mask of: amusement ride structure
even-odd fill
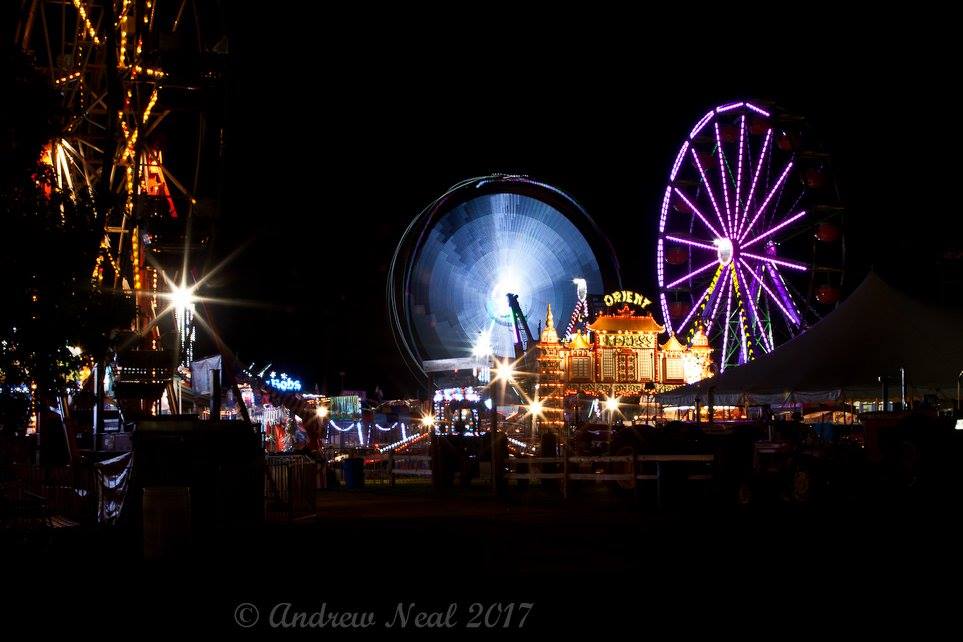
[[[743,101],[721,105],[707,112],[688,133],[672,165],[660,209],[656,254],[660,305],[667,330],[685,345],[697,331],[705,331],[717,352],[718,371],[749,361],[804,331],[838,303],[843,280],[845,251],[843,213],[832,178],[830,156],[820,150],[806,121],[768,105]]]
[[[604,283],[621,283],[617,260],[606,238],[581,206],[568,195],[552,186],[521,176],[497,175],[468,179],[452,187],[415,217],[401,238],[390,267],[387,295],[395,338],[412,371],[424,382],[427,362],[474,357],[482,361],[490,355],[511,356],[532,346],[536,340],[529,324],[545,321],[541,318],[549,304],[556,310],[573,310],[580,303],[573,279],[585,281],[589,290],[600,293]]]
[[[103,237],[91,277],[94,284],[133,297],[137,314],[128,335],[113,372],[119,395],[146,412],[167,389],[171,404],[176,397],[171,386],[173,370],[191,364],[196,334],[192,267],[206,258],[217,189],[216,173],[205,170],[224,134],[215,121],[226,41],[217,10],[188,0],[24,0],[16,35],[17,44],[45,75],[59,96],[64,117],[60,133],[46,146],[41,160],[51,166],[58,188],[90,198],[103,225]]]

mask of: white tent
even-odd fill
[[[705,405],[711,386],[716,405],[767,404],[802,402],[876,400],[881,398],[880,375],[891,377],[890,400],[898,397],[899,385],[896,379],[900,368],[905,368],[909,395],[915,399],[925,394],[936,394],[945,398],[956,398],[957,378],[963,368],[963,313],[926,306],[893,289],[871,272],[859,287],[838,308],[801,335],[778,347],[775,351],[745,365],[729,369],[720,375],[658,395],[658,403],[667,406],[693,405],[697,397]]]

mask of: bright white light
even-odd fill
[[[430,428],[434,426],[434,418],[429,415],[424,415],[421,419],[422,426],[426,428]]]
[[[717,255],[720,265],[725,266],[731,262],[733,257],[733,245],[731,240],[727,238],[716,238],[713,242],[717,249]]]
[[[491,341],[491,330],[486,330],[479,333],[479,336],[473,348],[472,353],[475,358],[484,358],[492,354],[493,351]]]
[[[169,297],[174,309],[180,312],[185,310],[192,309],[196,299],[193,292],[193,288],[189,288],[184,286],[174,286],[171,291]]]
[[[322,419],[328,416],[329,412],[327,407],[325,406],[319,406],[317,410],[317,413],[318,417],[322,418]]]
[[[501,273],[497,281],[490,294],[491,300],[491,308],[497,317],[506,317],[510,315],[511,311],[507,297],[507,293],[518,294],[522,293],[522,282],[512,269],[507,269]]]
[[[528,406],[528,412],[533,415],[541,415],[543,410],[543,405],[542,401],[536,399],[531,402]]]
[[[605,409],[610,412],[614,412],[618,410],[619,406],[619,398],[615,397],[608,397],[605,401]]]
[[[504,360],[499,362],[496,368],[496,379],[503,381],[511,381],[514,375],[514,366],[508,360]]]

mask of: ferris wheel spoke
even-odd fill
[[[697,216],[717,238],[721,238],[723,235],[718,232],[701,212],[682,191],[677,188],[672,188],[675,192]]]
[[[697,153],[695,148],[690,148],[691,155],[705,187],[711,203],[724,232],[726,232],[726,225],[719,208],[713,191]],[[717,233],[719,237],[724,236]]]
[[[749,289],[750,295],[757,304],[758,306],[759,299],[759,295],[760,289],[757,283],[755,281],[747,283],[747,288]],[[753,276],[756,276],[753,269],[747,265],[746,269],[753,273]],[[764,263],[759,265],[765,265]]]
[[[763,202],[757,210],[752,220],[741,233],[739,237],[740,242],[744,239],[753,228],[756,222],[764,212],[774,196],[781,187],[793,166],[793,161],[789,161],[784,169],[782,173],[768,193]]]
[[[733,296],[733,287],[729,286],[727,299],[726,314],[724,322],[722,358],[720,368],[720,372],[724,372],[728,356],[727,353],[731,314],[731,308]]]
[[[727,169],[722,143],[718,120],[714,125],[721,179],[723,191],[723,200],[726,212],[726,220],[728,224],[726,228],[729,234],[732,234],[734,230],[729,199]]]
[[[745,363],[749,362],[747,344],[748,329],[746,326],[745,316],[744,312],[741,308],[738,313],[740,322],[741,355],[741,363]]]
[[[740,198],[743,167],[745,135],[746,131],[745,118],[744,113],[740,118],[740,130],[738,154],[735,191],[734,206],[734,214],[733,225],[730,226],[738,225],[739,219]]]
[[[735,269],[739,275],[739,279],[744,285],[747,295],[745,299],[748,305],[749,311],[749,315],[759,330],[763,346],[766,351],[770,352],[772,348],[768,344],[766,332],[762,325],[759,314],[747,282],[743,275],[741,270],[737,266]]]
[[[741,252],[740,255],[753,259],[787,267],[793,269],[801,271],[807,271],[807,266],[801,264],[759,255],[753,254],[746,252]]]
[[[799,312],[799,307],[789,290],[790,286],[783,278],[778,266],[774,265],[770,265],[770,272],[769,276],[785,306],[796,313],[796,318],[799,319],[799,327],[802,328],[804,319]],[[821,316],[810,306],[810,311],[815,314],[817,319]]]
[[[746,198],[746,204],[743,213],[742,219],[738,227],[737,234],[741,234],[748,215],[752,199],[754,195],[762,169],[765,163],[767,153],[769,149],[773,129],[769,128],[767,131],[758,160],[749,191]]]
[[[705,249],[716,253],[719,249],[716,246],[709,243],[680,237],[672,235],[666,235],[665,238],[671,241],[690,246]]]
[[[666,285],[666,289],[674,287],[693,277],[706,271],[714,266],[718,265],[718,260],[714,260],[706,265]]]
[[[749,330],[746,324],[746,318],[743,301],[743,297],[739,283],[740,279],[737,275],[737,270],[732,270],[732,283],[737,305],[737,313],[739,324],[739,330],[741,349],[741,357],[738,363],[746,363],[749,359],[749,355],[747,345]]]
[[[806,211],[800,211],[765,232],[746,242],[741,244],[741,248],[746,248],[767,237],[797,220],[806,215]]]
[[[680,324],[676,331],[677,334],[682,332],[685,327],[686,327],[701,303],[706,297],[710,295],[716,281],[715,277],[713,279],[697,300],[699,303],[694,304],[687,315]]]
[[[730,263],[725,266],[723,273],[721,277],[722,281],[722,285],[715,298],[715,302],[706,323],[706,332],[709,333],[714,322],[722,299],[726,297],[726,293],[729,287],[729,273],[732,264]]]
[[[783,304],[780,299],[764,282],[755,272],[751,266],[746,261],[740,257],[739,261],[746,267],[746,269],[758,283],[762,290],[764,290],[786,317],[790,319],[794,324],[799,325],[800,321],[795,313],[785,306]]]

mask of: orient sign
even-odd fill
[[[652,348],[654,343],[652,334],[618,334],[600,333],[599,341],[601,346],[606,347],[645,348]]]
[[[617,304],[625,304],[638,306],[644,308],[652,302],[642,295],[632,291],[622,290],[604,295],[603,302],[606,307],[611,307]]]

